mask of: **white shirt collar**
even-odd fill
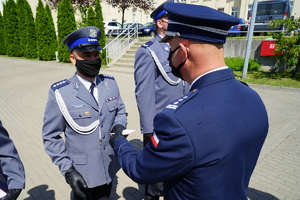
[[[81,83],[85,86],[87,90],[89,90],[91,85],[91,82],[81,77],[76,73],[77,76]],[[96,86],[97,85],[96,82],[96,77],[93,82]]]
[[[229,67],[227,66],[221,66],[223,67],[219,67],[215,69],[209,71],[201,75],[194,80],[190,86],[191,89],[193,85],[198,79],[199,79],[205,75],[213,72],[221,70],[226,69]]]

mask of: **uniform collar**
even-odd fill
[[[191,89],[193,85],[198,79],[199,79],[205,75],[213,72],[221,70],[226,69],[229,67],[227,66],[221,66],[223,67],[219,67],[215,69],[209,71],[199,76],[194,80],[190,86]]]
[[[88,91],[90,87],[91,86],[91,82],[86,80],[87,79],[85,79],[81,77],[76,73],[76,75],[80,82],[85,86]],[[96,86],[97,84],[96,80],[97,78],[96,76],[93,82]]]

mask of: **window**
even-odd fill
[[[232,10],[231,15],[235,17],[238,17],[238,7],[232,7]]]
[[[135,7],[132,11],[132,16],[133,14],[132,18],[133,16],[132,22],[135,22],[133,23],[137,22],[136,12],[137,10]]]
[[[249,17],[251,13],[252,8],[252,4],[250,5],[248,5],[248,11],[247,20],[249,20]]]
[[[216,10],[223,12],[224,12],[224,8],[219,8]]]

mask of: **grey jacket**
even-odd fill
[[[73,165],[84,178],[89,188],[92,188],[101,185],[110,183],[119,169],[119,164],[115,157],[113,150],[109,144],[109,134],[111,130],[116,124],[120,124],[126,127],[127,123],[127,115],[124,104],[121,98],[117,84],[113,77],[102,75],[97,76],[98,100],[98,105],[84,85],[79,80],[75,74],[71,79],[55,83],[50,88],[44,116],[44,123],[42,131],[42,135],[46,152],[51,158],[54,164],[58,165],[60,170],[63,175]],[[69,122],[67,122],[60,109],[57,101],[56,90],[60,93],[69,114],[75,124],[82,127],[86,127],[99,120],[99,124],[93,132],[88,134],[83,134],[76,132]],[[60,136],[64,132],[64,138]]]

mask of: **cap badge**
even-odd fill
[[[90,28],[89,31],[89,37],[92,38],[96,38],[97,36],[97,32],[95,28]]]

